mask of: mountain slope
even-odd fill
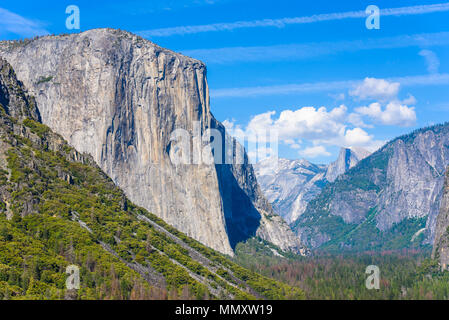
[[[337,160],[333,162],[328,166],[325,177],[328,182],[334,182],[338,177],[346,172],[360,161],[365,158],[370,154],[367,150],[359,147],[354,147],[352,148],[341,148]]]
[[[236,150],[240,148],[233,139],[226,139],[225,128],[211,115],[205,65],[201,62],[162,48],[142,38],[124,31],[108,29],[96,29],[77,34],[43,37],[22,43],[9,41],[0,42],[0,53],[14,68],[19,78],[36,98],[43,122],[65,139],[78,150],[90,154],[102,169],[126,194],[133,202],[153,212],[173,226],[201,242],[223,253],[233,255],[232,249],[236,243],[257,235],[285,250],[299,251],[301,245],[286,224],[275,215],[258,187],[252,167],[244,154],[242,164],[236,163],[236,153],[231,164],[223,165],[195,164],[195,157],[202,156],[206,160],[212,157],[212,151],[207,148],[208,129],[216,129],[220,133],[222,142]],[[192,164],[176,164],[170,159],[178,146],[172,135],[177,129],[184,129],[191,138],[186,154]]]
[[[370,249],[388,249],[414,246],[434,242],[435,220],[438,214],[444,180],[445,169],[449,162],[449,125],[445,124],[422,129],[395,139],[370,156],[364,159],[334,182],[327,185],[318,197],[310,202],[305,212],[295,223],[295,229],[299,236],[309,245],[313,247],[326,246],[330,248],[343,248],[363,250]]]
[[[275,211],[289,223],[295,221],[304,211],[309,201],[317,196],[326,182],[324,178],[326,171],[326,167],[322,165],[316,165],[311,163],[306,160],[297,160],[279,159],[277,163],[270,159],[266,159],[259,162],[254,165],[256,176],[261,188],[268,200],[272,205]]]
[[[439,214],[436,219],[435,235],[435,239],[433,247],[432,257],[438,260],[440,265],[440,269],[447,270],[449,265],[449,234],[448,230],[449,226],[449,167],[446,171],[445,179]]]
[[[321,190],[329,181],[332,182],[340,175],[344,173],[368,155],[369,152],[361,148],[341,148],[339,155],[336,161],[327,166],[313,164],[306,160],[297,160],[279,159],[276,163],[271,159],[266,159],[261,161],[254,165],[256,176],[263,192],[272,205],[276,212],[280,214],[289,224],[295,221],[306,210],[307,204],[319,194]]]
[[[82,299],[127,299],[206,298],[266,298],[275,299],[304,297],[302,291],[264,277],[238,266],[222,255],[185,235],[144,209],[134,205],[106,174],[101,171],[89,155],[80,153],[68,145],[61,136],[55,134],[46,126],[40,123],[34,99],[28,95],[11,68],[4,60],[0,59],[0,180],[0,299],[62,299],[67,297]],[[72,263],[80,267],[81,287],[77,295],[65,289],[66,267]]]

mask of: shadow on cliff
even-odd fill
[[[230,244],[233,250],[234,250],[237,243],[244,241],[256,235],[256,232],[260,225],[261,216],[259,212],[254,206],[250,198],[239,185],[232,171],[231,165],[225,164],[219,164],[215,165],[219,183],[219,189],[223,202],[223,208],[225,216],[226,229],[228,234]]]

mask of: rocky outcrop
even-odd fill
[[[305,212],[295,223],[296,232],[309,244],[322,245],[328,242],[340,247],[361,249],[382,248],[388,242],[387,248],[394,248],[394,245],[405,246],[415,241],[423,243],[433,243],[436,221],[440,205],[445,169],[449,164],[449,125],[445,124],[422,129],[395,139],[373,154],[361,161],[346,173],[325,187],[320,195],[310,203]],[[422,237],[415,236],[419,230]],[[399,237],[394,242],[392,237]],[[391,229],[398,232],[391,233]]]
[[[341,148],[338,159],[327,166],[314,164],[304,159],[298,160],[279,159],[275,161],[272,159],[266,159],[261,161],[254,165],[258,181],[263,192],[272,205],[276,212],[280,214],[288,223],[294,222],[306,210],[307,204],[319,194],[321,190],[328,182],[332,182],[340,175],[344,173],[355,165],[370,153],[362,148]]]
[[[43,123],[61,135],[79,151],[89,153],[98,164],[126,194],[133,202],[147,209],[190,236],[219,251],[232,255],[232,246],[237,242],[257,234],[286,250],[297,251],[300,246],[293,236],[281,237],[290,232],[288,226],[275,219],[269,220],[273,213],[257,186],[253,170],[246,160],[238,165],[174,164],[170,156],[178,148],[171,135],[177,129],[183,129],[193,138],[191,159],[198,155],[197,145],[205,158],[211,157],[211,151],[205,148],[205,142],[197,141],[210,129],[217,129],[225,140],[225,128],[211,115],[205,65],[201,62],[162,48],[147,40],[126,32],[108,29],[97,29],[78,34],[44,37],[24,43],[0,42],[0,53],[14,68],[19,78],[36,98]]]
[[[40,147],[45,150],[50,150],[56,152],[61,152],[66,146],[64,141],[61,136],[55,134],[39,123],[40,119],[39,112],[34,97],[30,96],[24,86],[17,78],[13,69],[6,60],[0,58],[0,170],[0,174],[3,178],[13,176],[12,171],[8,164],[8,150],[19,142],[14,139],[24,139],[27,143]],[[0,213],[4,212],[9,220],[13,214],[10,203],[13,192],[12,188],[5,183],[6,181],[0,177]],[[38,212],[38,208],[39,200],[22,190],[20,210],[15,209],[23,217]],[[89,156],[83,155],[73,150],[68,155],[66,161],[75,161],[83,163],[93,163]],[[52,168],[58,178],[65,180],[69,183],[72,182],[72,177],[58,168]],[[27,163],[29,167],[37,170],[39,166],[37,160],[30,158],[20,160]],[[32,133],[32,128],[37,129],[39,134]],[[12,138],[13,134],[17,137]]]
[[[326,182],[324,177],[326,172],[326,166],[313,164],[306,160],[296,160],[280,159],[276,162],[271,159],[265,159],[255,164],[254,166],[258,181],[264,194],[270,202],[277,213],[281,216],[289,223],[295,221],[304,211],[308,202],[317,196]]]
[[[449,167],[446,172],[445,180],[439,213],[436,220],[435,234],[435,238],[432,255],[433,258],[438,259],[440,266],[442,270],[447,270],[449,266],[449,234],[448,230],[449,224]]]
[[[17,80],[16,74],[10,65],[5,60],[0,57],[0,106],[9,116],[19,119],[30,118],[39,121],[40,117],[34,98],[27,95],[21,82]]]
[[[341,148],[337,160],[329,165],[325,176],[326,180],[330,182],[335,182],[336,178],[347,171],[354,166],[361,160],[367,157],[371,153],[363,148],[357,147],[353,147],[351,148]]]
[[[188,237],[144,209],[133,204],[105,173],[100,170],[90,155],[79,153],[61,137],[34,117],[36,106],[22,85],[17,79],[13,70],[5,61],[0,59],[0,97],[8,97],[0,110],[0,251],[2,279],[0,294],[2,299],[102,299],[166,299],[168,288],[183,292],[182,298],[205,299],[241,299],[304,298],[303,291],[263,277],[239,266],[222,256]],[[82,285],[84,290],[62,289],[53,281],[65,273],[61,266],[77,264],[82,274],[92,280]],[[36,272],[28,283],[23,282],[16,275],[26,272],[30,256],[38,259],[41,272]],[[132,279],[129,286],[118,284],[120,279]],[[104,286],[104,282],[113,283],[117,285]],[[44,288],[44,293],[32,283]],[[56,248],[54,239],[60,239]]]

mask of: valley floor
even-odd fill
[[[243,266],[264,275],[281,281],[304,290],[307,299],[347,299],[351,300],[366,299],[398,300],[435,299],[449,299],[449,271],[441,272],[436,261],[430,259],[431,253],[430,249],[374,252],[331,254],[325,253],[315,253],[310,257],[296,257],[282,258],[268,253],[269,249],[253,238],[246,243],[238,245],[236,261]],[[380,273],[379,290],[374,289],[368,290],[365,283],[370,274],[364,273],[369,265],[379,266]]]

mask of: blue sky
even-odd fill
[[[285,1],[188,0],[154,1],[29,1],[23,1],[0,3],[0,39],[14,39],[49,33],[69,33],[65,26],[67,5],[77,5],[80,9],[81,31],[101,27],[119,28],[137,33],[160,45],[202,60],[207,64],[212,113],[237,135],[269,129],[279,131],[279,156],[290,158],[306,158],[314,162],[327,163],[335,158],[340,146],[360,146],[373,150],[389,139],[417,128],[449,120],[449,3],[441,1]],[[369,4],[381,8],[380,29],[367,29],[365,9]]]

